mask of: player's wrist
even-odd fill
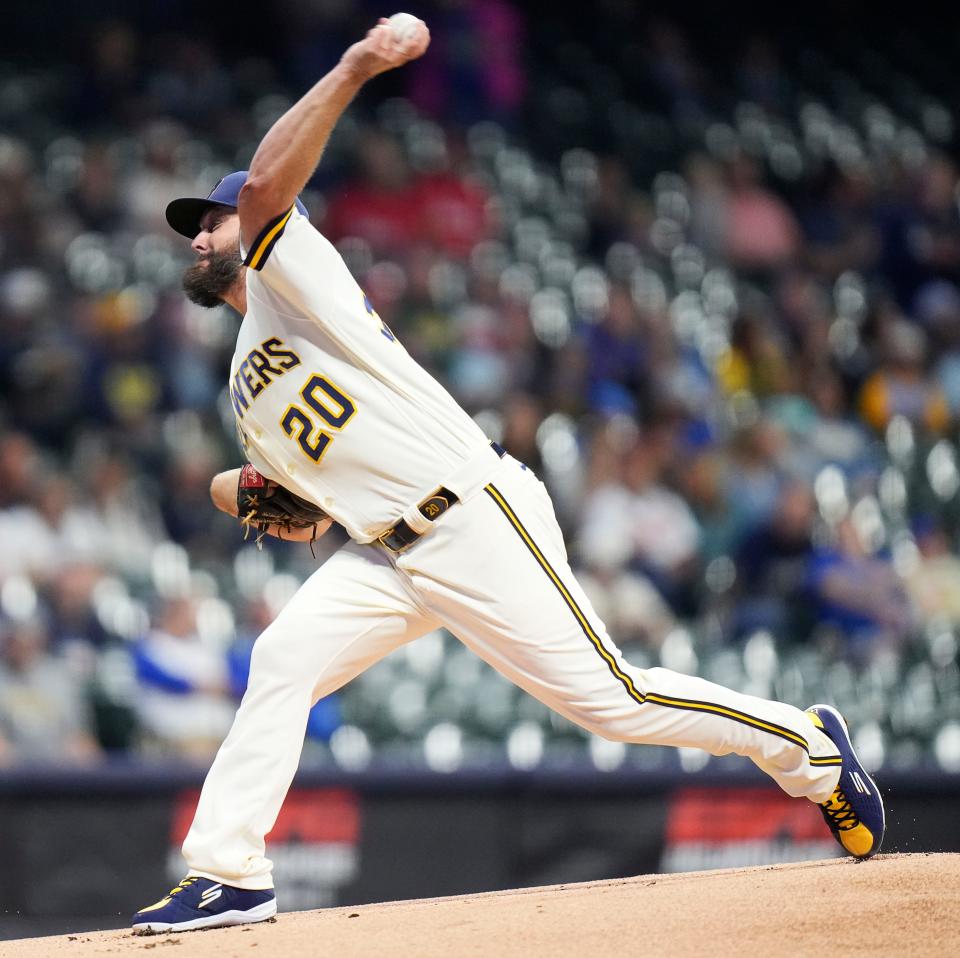
[[[355,50],[358,45],[356,44],[344,53],[334,72],[343,84],[359,89],[379,72],[373,58]]]
[[[218,510],[233,516],[237,516],[237,493],[240,475],[240,468],[219,473],[211,479],[210,492],[211,499]]]

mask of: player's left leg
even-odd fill
[[[659,668],[639,670],[626,663],[571,573],[548,494],[536,478],[508,457],[484,491],[451,511],[423,541],[398,559],[398,568],[410,575],[419,594],[465,644],[510,679],[567,718],[600,735],[629,742],[702,748],[716,755],[732,753],[748,756],[789,794],[823,803],[835,795],[845,746],[835,740],[806,713],[790,705],[742,694],[702,679]]]
[[[310,706],[320,698],[332,692],[397,647],[439,626],[438,620],[421,605],[381,549],[349,542],[324,563],[301,587],[255,643],[248,687],[229,733],[206,776],[195,817],[182,848],[190,873],[166,897],[136,913],[132,922],[135,933],[190,930],[266,920],[276,912],[271,862],[266,856],[265,836],[272,828],[299,764]]]

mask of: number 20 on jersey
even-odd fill
[[[315,463],[320,461],[333,437],[330,432],[338,432],[345,427],[356,412],[356,405],[352,399],[322,375],[314,374],[306,382],[299,393],[307,409],[293,404],[287,407],[280,423],[286,435],[297,442],[302,452]]]
[[[297,442],[302,452],[316,464],[320,461],[333,438],[331,434],[344,428],[356,412],[356,404],[348,395],[326,378],[314,373],[299,392],[305,406],[292,404],[287,407],[281,420],[281,426],[286,435]],[[382,335],[391,342],[396,342],[396,338],[392,331],[376,312],[369,298],[364,294],[363,301],[366,312],[379,323]]]

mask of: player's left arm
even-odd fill
[[[241,469],[237,468],[216,474],[211,482],[210,494],[214,504],[220,511],[239,519],[237,495]],[[299,528],[286,528],[273,524],[266,529],[267,533],[285,541],[295,541],[310,542],[322,536],[330,527],[332,520],[328,519],[311,527]]]
[[[249,176],[240,193],[238,204],[242,236],[245,244],[256,245],[262,234],[275,223],[279,226],[317,166],[335,125],[355,95],[366,82],[378,74],[402,65],[423,55],[429,43],[429,32],[422,21],[401,39],[397,38],[386,19],[381,19],[364,39],[354,44],[345,52],[338,65],[326,75],[291,108],[273,124],[259,145],[250,164]]]

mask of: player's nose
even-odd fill
[[[205,230],[201,230],[191,242],[191,247],[195,252],[200,253],[206,252],[209,248],[208,240],[210,235]]]

